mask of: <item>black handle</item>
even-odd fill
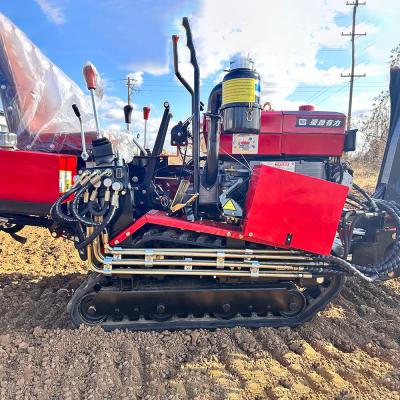
[[[130,124],[131,122],[131,117],[133,109],[133,107],[132,106],[128,104],[129,105],[124,106],[124,110],[125,122],[126,124]]]
[[[179,39],[179,35],[172,35],[173,50],[174,66],[174,70],[175,74],[178,79],[188,91],[191,95],[192,97],[193,95],[193,90],[189,83],[184,79],[179,70],[178,57],[178,53],[177,44]]]
[[[183,17],[182,24],[185,28],[187,39],[187,45],[190,51],[191,61],[194,71],[194,80],[192,102],[192,112],[193,116],[192,127],[192,133],[193,141],[192,148],[193,170],[193,193],[199,193],[200,187],[200,72],[193,41],[191,29],[189,24],[188,17]],[[193,209],[194,219],[197,220],[198,216],[198,199],[197,197],[193,205]]]
[[[187,17],[183,17],[182,24],[185,29],[186,33],[187,41],[187,47],[189,48],[191,57],[191,62],[194,67],[198,67],[198,64],[192,36],[191,27],[190,29],[189,21]]]
[[[80,119],[81,117],[80,111],[77,105],[76,104],[72,104],[72,108],[77,118]]]

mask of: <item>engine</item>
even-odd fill
[[[274,111],[269,103],[260,104],[260,76],[254,69],[252,61],[246,57],[231,63],[231,69],[220,84],[216,85],[209,96],[208,109],[203,119],[203,134],[207,141],[207,159],[200,186],[199,204],[205,207],[219,209],[221,217],[230,222],[238,222],[246,216],[244,212],[246,196],[253,168],[257,165],[265,165],[333,182],[351,184],[352,178],[348,170],[344,170],[338,158],[346,151],[355,150],[355,131],[345,132],[345,115],[340,113],[315,111],[313,106],[309,105],[300,106],[298,111]]]

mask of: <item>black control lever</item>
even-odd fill
[[[78,119],[80,124],[81,137],[82,145],[82,151],[81,156],[84,161],[87,161],[89,158],[86,147],[86,143],[85,134],[83,129],[83,125],[79,108],[78,107],[76,104],[72,104],[72,108],[74,112],[74,113]]]
[[[128,104],[124,106],[124,113],[125,121],[127,128],[128,133],[130,129],[132,110],[133,112],[133,107],[129,104]],[[143,156],[147,154],[147,153],[143,146],[132,136],[132,139],[135,144],[139,149],[140,151]]]
[[[133,107],[129,104],[127,105],[125,105],[124,108],[125,123],[128,125],[131,123],[131,114],[132,116]],[[127,126],[127,127],[129,131],[129,126]]]
[[[81,116],[80,111],[77,105],[75,103],[74,105],[73,103],[72,108],[76,116],[79,120],[81,120]]]

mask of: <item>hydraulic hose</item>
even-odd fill
[[[79,205],[80,199],[83,193],[88,190],[90,186],[94,186],[100,182],[102,176],[109,175],[109,171],[105,170],[100,174],[95,175],[88,181],[83,185],[81,187],[76,193],[74,198],[72,202],[71,209],[72,213],[76,219],[82,223],[87,226],[98,226],[101,224],[90,219],[85,217],[84,215],[89,209],[89,205],[82,210],[79,210]],[[105,215],[105,210],[104,212],[102,215]],[[96,187],[94,191],[97,191]]]
[[[93,242],[96,239],[112,220],[118,207],[119,206],[112,205],[109,212],[108,213],[104,219],[90,235],[84,240],[79,243],[78,242],[75,246],[78,250],[82,249]]]
[[[73,223],[77,221],[76,218],[72,217],[69,216],[64,213],[61,208],[61,204],[69,197],[75,193],[79,189],[79,185],[77,185],[77,186],[64,193],[53,205],[50,210],[50,214],[53,220],[55,220],[61,222]]]
[[[74,223],[78,220],[77,219],[69,216],[64,213],[61,208],[62,203],[69,197],[78,191],[82,186],[86,186],[89,182],[97,173],[94,172],[90,174],[86,173],[82,174],[80,182],[75,183],[71,189],[63,194],[53,205],[50,210],[50,214],[53,220],[61,222]]]
[[[101,206],[95,201],[90,200],[88,204],[88,210],[92,215],[97,216],[104,216],[109,208],[109,201],[105,201],[103,205],[104,206]]]
[[[376,213],[379,209],[379,207],[377,205],[377,204],[367,192],[356,184],[354,182],[353,184],[353,188],[360,192],[367,200],[371,206],[374,210]]]
[[[85,217],[79,211],[79,202],[82,195],[88,188],[89,184],[85,186],[84,186],[80,189],[78,191],[75,196],[73,201],[72,202],[71,210],[76,219],[85,225],[90,226],[98,226],[101,224],[90,219]]]
[[[328,262],[359,276],[365,280],[371,282],[382,277],[387,277],[387,274],[400,269],[400,210],[398,206],[388,201],[376,199],[372,201],[376,206],[378,210],[383,210],[391,218],[396,230],[396,239],[390,252],[386,256],[383,261],[375,265],[368,266],[352,264],[344,259],[333,256],[323,257],[322,260]],[[353,229],[357,222],[353,220],[354,224],[350,227],[346,243],[349,247]]]

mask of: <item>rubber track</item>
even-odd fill
[[[222,237],[193,232],[194,231],[186,231],[168,228],[164,230],[162,230],[155,228],[151,228],[144,232],[142,236],[133,239],[133,247],[138,248],[144,248],[153,242],[158,242],[163,245],[160,247],[181,247],[216,248],[225,248],[224,242],[226,241]]]
[[[151,330],[197,329],[201,328],[208,329],[225,328],[237,326],[243,326],[252,328],[267,327],[297,326],[309,320],[318,312],[324,308],[340,293],[346,277],[341,274],[333,274],[328,271],[325,276],[330,280],[329,286],[317,285],[305,291],[308,303],[304,310],[296,316],[290,317],[262,316],[252,315],[248,317],[240,316],[229,319],[218,319],[211,315],[206,315],[196,318],[192,317],[186,318],[174,317],[170,320],[162,322],[142,318],[136,321],[131,321],[126,318],[119,320],[112,320],[110,316],[100,324],[105,330],[123,329],[144,331]],[[160,247],[179,247],[225,248],[225,238],[210,235],[172,229],[168,228],[164,229],[150,228],[137,237],[133,237],[133,247],[139,248],[152,247],[151,244],[155,244]],[[94,289],[103,277],[98,274],[91,274],[88,278],[77,290],[68,305],[68,309],[73,323],[77,326],[87,322],[82,320],[79,311],[79,302],[85,296],[91,294],[96,295]]]

